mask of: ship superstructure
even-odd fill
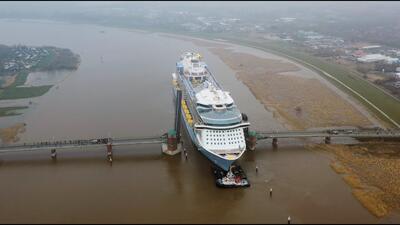
[[[226,171],[228,171],[233,162],[240,158],[246,149],[246,145],[244,129],[251,125],[246,121],[244,121],[241,113],[237,107],[229,92],[223,90],[203,61],[201,55],[196,53],[188,52],[182,55],[176,66],[176,73],[173,74],[174,89],[180,88],[183,94],[182,103],[182,114],[183,120],[191,139],[201,153],[202,153],[215,164]]]

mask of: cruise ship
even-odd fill
[[[229,92],[223,90],[212,74],[204,61],[202,61],[202,56],[197,53],[188,52],[181,55],[180,59],[176,64],[176,72],[172,74],[175,95],[177,89],[182,90],[181,110],[183,123],[187,130],[193,143],[196,145],[197,149],[213,163],[225,171],[229,171],[233,163],[242,156],[246,149],[245,132],[250,125],[247,121],[247,116],[241,113],[237,107]]]

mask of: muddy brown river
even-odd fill
[[[59,151],[57,161],[50,160],[50,152],[22,153],[12,153],[0,155],[0,223],[9,223],[176,223],[286,223],[289,215],[293,223],[392,223],[400,221],[398,214],[394,213],[383,219],[374,218],[353,196],[350,188],[329,166],[330,156],[304,149],[301,142],[294,140],[281,140],[278,149],[273,149],[269,140],[260,142],[256,151],[247,152],[239,161],[249,177],[252,187],[243,189],[220,189],[215,186],[209,161],[192,148],[184,132],[184,144],[188,152],[188,161],[182,155],[170,156],[162,155],[160,145],[148,145],[115,148],[113,164],[106,163],[106,149],[79,149],[72,151]],[[81,55],[82,62],[78,70],[64,74],[65,79],[57,79],[57,84],[44,96],[32,99],[33,104],[20,116],[0,118],[0,127],[23,120],[27,125],[20,142],[107,137],[135,137],[161,135],[173,126],[174,109],[172,105],[171,74],[181,53],[185,51],[199,51],[224,88],[230,91],[240,109],[248,115],[253,128],[257,130],[277,130],[284,129],[251,93],[246,86],[236,79],[232,70],[206,48],[197,46],[190,42],[150,33],[87,25],[67,24],[44,21],[16,21],[0,20],[1,33],[0,44],[50,45],[68,48]],[[26,100],[10,100],[0,102],[0,106],[28,104]],[[36,75],[29,80],[39,85],[41,79]],[[268,195],[269,188],[273,188],[273,198]],[[256,165],[260,170],[255,173]]]

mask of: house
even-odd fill
[[[367,54],[363,51],[361,50],[357,50],[353,52],[352,55],[353,56],[357,58],[359,58],[364,56]]]
[[[379,54],[370,54],[357,58],[357,61],[366,63],[370,62],[374,62],[386,60],[387,57],[383,55]]]
[[[378,45],[369,45],[371,46],[366,46],[362,47],[362,49],[367,50],[380,48],[382,46]]]

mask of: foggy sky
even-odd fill
[[[160,10],[186,10],[208,14],[215,14],[224,13],[233,15],[237,14],[246,15],[278,16],[294,14],[306,14],[308,13],[317,15],[329,12],[334,12],[341,16],[348,17],[352,16],[355,19],[362,19],[358,17],[375,17],[377,20],[380,17],[388,17],[399,18],[400,13],[400,2],[362,2],[358,1],[352,2],[306,2],[291,1],[283,2],[279,1],[263,2],[256,1],[252,2],[240,2],[236,1],[230,2],[174,2],[156,2],[127,2],[123,1],[119,2],[91,1],[83,2],[79,1],[53,2],[40,1],[34,2],[28,1],[14,2],[11,1],[7,2],[0,2],[0,11],[4,16],[4,13],[28,17],[32,15],[42,15],[44,16],[53,14],[57,12],[79,12],[89,10],[104,9],[116,7],[120,7],[129,9],[142,7],[147,8],[152,8]]]

